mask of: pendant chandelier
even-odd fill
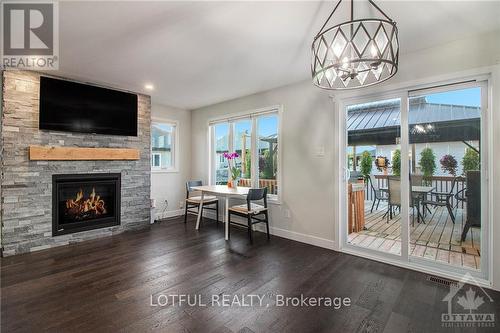
[[[332,12],[314,39],[312,45],[312,76],[314,84],[321,88],[335,90],[361,88],[383,82],[396,74],[398,67],[399,47],[396,23],[383,12],[372,0],[367,1],[381,14],[384,18],[376,18],[354,19],[354,13],[353,0],[351,0],[350,20],[338,24],[334,24],[330,22],[334,14],[343,0],[339,0]]]

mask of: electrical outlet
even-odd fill
[[[179,201],[179,209],[183,209],[184,207],[184,201]]]
[[[285,218],[291,218],[291,213],[289,209],[285,208],[283,210],[283,214]]]

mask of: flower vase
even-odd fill
[[[239,179],[236,179],[231,181],[232,183],[232,188],[237,189],[238,185]]]

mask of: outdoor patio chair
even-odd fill
[[[204,196],[203,204],[201,208],[199,207],[201,200],[201,196],[196,193],[197,191],[192,188],[198,186],[202,186],[202,181],[200,180],[186,182],[186,189],[185,210],[184,223],[187,223],[187,217],[188,213],[198,214],[198,209],[202,209],[201,215],[203,216],[203,209],[214,210],[216,213],[216,224],[218,228],[219,216],[219,208],[218,201],[217,197],[213,196]],[[199,208],[195,211],[191,210],[193,208]],[[213,207],[215,204],[215,208]]]
[[[401,181],[399,176],[388,176],[388,209],[384,216],[387,216],[387,223],[389,223],[389,220],[393,218],[393,208],[395,207],[401,210]],[[417,206],[416,200],[412,198],[410,201],[410,207],[414,210]],[[415,213],[412,213],[412,225],[414,225]]]
[[[458,177],[454,177],[452,181],[450,190],[448,192],[444,192],[434,191],[430,192],[430,200],[425,198],[422,202],[424,213],[428,205],[435,207],[446,207],[453,223],[455,223],[455,216],[453,212],[452,202],[451,201],[455,194],[454,189],[456,185]]]
[[[393,207],[401,208],[401,182],[399,176],[388,176],[388,209],[385,215],[387,216],[387,223],[389,223],[389,220],[393,218]]]
[[[422,186],[424,178],[423,174],[410,174],[410,186]],[[414,201],[414,205],[418,205],[418,200],[421,200],[421,195],[412,192],[412,200]],[[427,210],[430,214],[431,212],[430,210],[427,206],[423,206],[423,216],[425,216]]]
[[[468,232],[471,227],[481,227],[481,186],[480,171],[468,171],[466,175],[467,188],[466,193],[466,215],[467,213],[466,221],[461,237],[461,241],[465,241]]]
[[[374,197],[372,206],[370,212],[372,213],[376,203],[376,210],[378,210],[379,205],[381,200],[382,201],[386,201],[388,200],[387,193],[379,189],[378,182],[374,175],[370,174],[370,184],[373,194],[374,192]]]

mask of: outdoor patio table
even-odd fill
[[[421,216],[423,222],[425,223],[424,217],[420,211],[420,198],[434,190],[434,186],[412,186],[412,193],[416,194],[417,198],[417,222],[420,223],[420,218]],[[380,188],[380,190],[385,192],[388,193],[388,188]]]

